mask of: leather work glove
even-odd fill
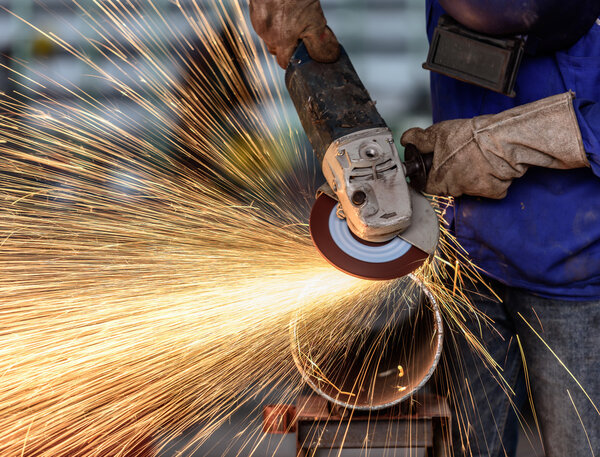
[[[590,166],[584,150],[581,135],[572,103],[575,93],[567,92],[507,110],[496,115],[484,115],[468,119],[447,120],[433,125],[427,129],[413,128],[406,131],[401,138],[402,145],[413,144],[423,153],[434,152],[432,167],[428,175],[425,191],[432,194],[458,196],[465,194],[498,199],[504,198],[513,179],[520,177],[532,166],[560,169],[570,169]]]
[[[250,15],[253,26],[258,35],[265,41],[268,51],[276,56],[278,64],[285,70],[298,44],[299,39],[303,41],[311,58],[319,62],[333,62],[339,57],[340,51],[339,44],[333,32],[328,28],[319,0],[250,0]]]

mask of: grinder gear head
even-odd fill
[[[333,142],[325,154],[322,166],[323,174],[340,203],[347,223],[351,231],[361,239],[372,242],[388,241],[407,228],[411,224],[412,208],[408,188],[401,162],[390,131],[386,128],[366,129],[349,135]]]

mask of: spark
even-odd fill
[[[200,444],[243,403],[243,396],[280,385],[291,399],[301,384],[289,351],[288,324],[299,310],[308,319],[330,320],[337,312],[351,313],[384,296],[387,285],[354,279],[331,268],[313,248],[305,225],[315,189],[314,166],[283,112],[280,89],[269,86],[270,70],[259,63],[263,51],[241,36],[250,36],[241,6],[214,2],[208,12],[194,2],[180,10],[204,48],[202,53],[175,31],[143,22],[144,7],[154,9],[152,1],[123,4],[107,1],[84,7],[74,4],[102,40],[86,36],[87,43],[109,63],[105,66],[54,34],[44,36],[83,62],[143,110],[145,123],[111,108],[110,102],[40,74],[24,79],[16,61],[10,69],[19,89],[0,98],[0,177],[0,272],[1,318],[0,343],[0,454],[38,456],[143,455],[157,435],[165,442],[197,423],[203,427],[187,448]],[[56,100],[46,88],[55,86],[71,94],[71,100]],[[207,16],[216,10],[227,32],[222,35]],[[173,63],[176,75],[165,73],[162,61]],[[141,56],[144,64],[136,66],[134,53]],[[132,31],[141,24],[142,40]],[[122,39],[134,50],[119,45]],[[112,111],[110,120],[100,113]]]
[[[28,22],[28,26],[88,67],[91,77],[106,81],[143,113],[143,121],[115,108],[110,101],[26,67],[21,61],[4,67],[18,89],[0,95],[0,369],[0,456],[147,456],[149,443],[160,435],[164,444],[196,423],[203,426],[182,452],[190,452],[205,441],[247,398],[277,386],[283,390],[282,403],[294,399],[302,384],[290,352],[289,324],[301,317],[321,355],[365,340],[379,303],[405,286],[400,281],[374,282],[355,279],[332,269],[313,248],[306,223],[316,187],[315,163],[286,116],[281,86],[273,82],[279,70],[253,40],[241,1],[173,2],[194,40],[174,29],[152,0],[124,2],[101,0],[85,6],[73,0],[72,7],[86,23],[89,33],[64,23],[84,41],[90,52]],[[470,304],[464,284],[482,280],[481,273],[444,226],[439,253],[415,274],[431,291],[442,310],[445,322],[468,339],[476,353],[500,374],[498,366],[465,324],[466,316],[476,315],[482,326],[493,324]],[[364,366],[353,387],[359,390],[368,385]],[[452,201],[433,198],[441,217]],[[68,100],[53,98],[52,86],[70,95]],[[377,342],[385,346],[389,333],[384,329]],[[367,352],[368,362],[380,360],[373,349]],[[318,374],[315,354],[305,354]],[[398,377],[404,377],[404,368],[398,365]]]
[[[524,370],[524,374],[526,385],[526,389],[528,397],[529,403],[535,424],[538,431],[539,442],[543,444],[543,440],[541,435],[541,431],[535,406],[533,399],[533,397],[530,380],[529,379],[529,372],[526,360],[525,354],[519,335],[516,335],[516,338],[520,353],[522,361],[522,365]]]
[[[587,442],[590,449],[591,455],[593,457],[595,456],[595,454],[591,443],[589,437],[587,430],[584,424],[580,414],[578,410],[572,397],[571,393],[567,388],[567,393],[575,411],[580,422],[583,430],[586,437]]]
[[[521,313],[518,313],[519,316],[525,323],[529,328],[551,353],[569,376],[573,379],[581,391],[586,397],[598,415],[600,415],[600,411],[595,403],[592,399],[587,391],[584,387],[568,367],[564,363],[556,353],[550,346],[533,327],[524,317]]]

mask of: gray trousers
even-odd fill
[[[472,318],[468,323],[471,331],[483,341],[487,350],[502,369],[502,375],[512,390],[508,390],[499,383],[496,374],[474,353],[460,334],[448,332],[442,366],[447,371],[452,387],[451,404],[453,411],[453,444],[455,456],[515,456],[520,416],[513,409],[521,411],[532,396],[546,457],[567,457],[600,456],[600,316],[600,301],[568,301],[542,298],[522,290],[509,287],[490,281],[503,303],[473,293],[469,296],[474,305],[494,321],[494,329],[486,328]],[[535,425],[528,433],[530,439],[540,441]],[[523,366],[523,357],[526,363],[527,377]]]

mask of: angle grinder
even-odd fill
[[[309,226],[313,243],[329,263],[348,274],[365,279],[382,280],[398,278],[414,271],[435,251],[439,236],[438,218],[429,201],[420,191],[424,188],[433,154],[422,154],[411,144],[405,150],[405,162],[401,161],[391,133],[353,67],[346,52],[342,48],[340,57],[335,63],[320,63],[311,59],[303,43],[300,43],[286,70],[286,85],[304,129],[320,163],[327,182],[319,190],[310,217]]]

